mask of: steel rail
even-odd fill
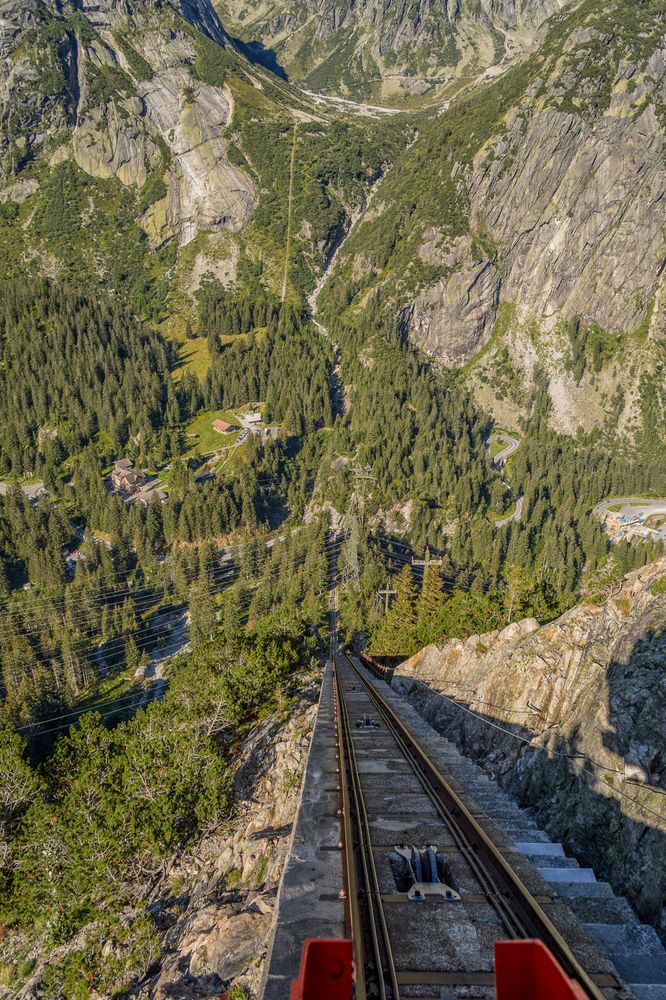
[[[386,919],[383,909],[380,885],[373,854],[368,814],[363,795],[352,737],[348,710],[343,695],[342,682],[335,667],[336,687],[340,706],[339,723],[339,745],[346,750],[346,762],[349,768],[358,836],[358,852],[360,856],[369,923],[368,929],[374,954],[374,966],[379,994],[382,1000],[386,1000],[386,984],[384,978],[384,966],[390,978],[393,1000],[399,1000],[399,988]],[[356,981],[357,985],[356,996],[358,997],[358,983],[363,978],[362,988],[365,993],[365,962],[357,967]],[[350,867],[354,867],[353,841],[350,837],[351,850]],[[350,834],[352,828],[350,810]],[[342,752],[341,748],[341,773],[342,769]]]
[[[392,731],[390,725],[388,728],[425,792],[432,802],[440,818],[444,820],[456,846],[474,874],[482,889],[488,902],[492,905],[510,937],[516,939],[528,937],[525,926],[521,922],[519,914],[514,911],[498,883],[488,872],[480,860],[474,843],[458,820],[455,813],[439,792],[433,789],[432,784],[414,756],[410,746],[399,732]]]
[[[492,887],[487,898],[495,907],[506,926],[508,921],[513,936],[538,938],[543,941],[568,974],[578,981],[591,1000],[606,1000],[603,993],[585,970],[549,917],[459,796],[433,763],[390,705],[366,678],[346,654],[340,652],[376,706],[390,733],[398,742],[436,805],[452,833],[461,835],[469,845],[463,852],[475,871],[479,865],[483,873],[482,885]]]
[[[346,916],[353,947],[353,959],[355,975],[355,1000],[366,1000],[366,993],[364,972],[365,966],[365,954],[363,928],[359,902],[359,889],[354,848],[354,841],[347,768],[347,757],[345,743],[343,736],[343,711],[335,660],[333,658],[333,684],[335,719],[337,735],[339,776],[342,807],[341,821],[343,848],[343,868],[347,889]]]

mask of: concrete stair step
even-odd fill
[[[542,857],[544,856],[564,858],[565,854],[563,847],[560,843],[526,842],[517,841],[515,844],[516,849],[527,856],[537,855]]]
[[[615,897],[605,900],[582,898],[573,898],[570,903],[571,908],[582,923],[588,923],[595,922],[607,924],[636,924],[640,923],[627,900],[622,897]]]
[[[614,899],[614,893],[609,883],[605,882],[584,882],[568,882],[552,883],[554,895],[568,899],[584,898],[591,899]]]
[[[636,1000],[666,1000],[666,985],[662,984],[650,984],[628,983],[629,987],[633,993]]]
[[[517,828],[524,830],[526,836],[538,830],[531,820],[527,820],[507,809],[500,809],[495,807],[491,804],[480,802],[473,800],[477,809],[497,822],[504,827],[510,824]]]
[[[666,951],[655,929],[648,925],[638,922],[634,925],[620,925],[608,923],[590,922],[584,925],[606,948],[617,950],[623,950],[630,954],[666,956]]]
[[[511,803],[505,803],[489,797],[470,796],[470,800],[475,802],[482,808],[493,814],[504,816],[506,820],[511,820],[520,824],[525,824],[526,827],[538,829],[537,823],[530,817],[525,815],[518,807]]]
[[[537,869],[543,878],[552,883],[596,883],[596,877],[592,868],[570,868],[538,867]]]
[[[666,985],[666,952],[654,928],[637,922],[629,925],[623,925],[604,923],[585,923],[585,928],[592,934],[609,956],[624,980],[631,983],[654,985]]]
[[[560,869],[566,871],[572,872],[580,869],[578,861],[573,858],[558,856],[554,856],[549,854],[543,855],[534,854],[529,856],[530,862],[540,871],[545,870]]]
[[[525,815],[514,803],[502,801],[490,796],[471,794],[470,799],[489,812],[511,818],[518,822],[533,824],[534,820],[530,817]]]
[[[628,956],[608,953],[618,972],[625,982],[641,983],[647,985],[660,985],[666,987],[666,954],[662,957],[637,955],[638,956]]]
[[[546,844],[550,844],[551,842],[548,836],[542,831],[535,827],[534,829],[524,824],[506,823],[499,821],[500,825],[513,841],[523,842],[527,840],[530,842],[538,842]]]

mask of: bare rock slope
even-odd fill
[[[165,887],[149,907],[164,937],[158,970],[137,994],[157,1000],[175,997],[186,998],[217,997],[233,983],[256,995],[260,983],[270,935],[277,889],[288,854],[316,707],[306,696],[286,722],[274,716],[257,725],[242,748],[233,782],[239,810],[232,824],[205,837],[195,852],[179,860],[169,874],[170,886],[178,885],[177,892]]]
[[[59,164],[70,157],[86,174],[101,179],[117,178],[125,186],[139,191],[151,177],[155,193],[141,221],[154,249],[173,237],[183,246],[199,232],[226,229],[235,233],[246,225],[256,203],[255,184],[247,172],[230,161],[228,150],[233,101],[229,90],[193,80],[190,70],[197,57],[196,42],[187,25],[195,26],[216,45],[226,46],[228,42],[218,16],[207,0],[176,0],[157,12],[153,6],[111,1],[52,6],[22,5],[6,0],[0,14],[5,30],[0,46],[4,58],[0,64],[0,170],[8,182],[22,162],[42,152],[57,135],[59,142],[50,162]]]
[[[666,595],[663,591],[666,563],[662,561],[629,575],[619,589],[601,605],[580,605],[543,627],[530,618],[493,632],[426,648],[398,667],[393,685],[408,695],[428,721],[456,742],[464,752],[480,760],[503,787],[534,808],[541,825],[633,901],[641,917],[666,933]]]
[[[390,0],[284,0],[256,3],[245,0],[221,0],[220,7],[224,18],[242,38],[271,51],[273,61],[286,70],[292,80],[302,80],[309,86],[327,92],[392,101],[438,92],[463,74],[475,76],[529,46],[541,21],[563,5],[562,0],[504,0],[500,2],[457,0],[412,0],[398,5]]]
[[[623,432],[656,420],[666,433],[663,411],[646,416],[644,400],[664,398],[666,242],[663,220],[666,197],[666,58],[662,8],[654,1],[638,12],[625,0],[615,0],[603,12],[590,0],[550,15],[531,54],[504,68],[499,78],[470,88],[431,119],[421,121],[417,140],[388,174],[373,204],[338,257],[330,285],[332,304],[350,302],[360,310],[369,300],[382,302],[387,316],[400,315],[405,334],[445,366],[464,366],[478,399],[503,426],[516,427],[517,416],[526,413],[532,392],[543,375],[550,383],[551,425],[569,434],[605,426]]]

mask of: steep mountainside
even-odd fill
[[[663,5],[647,2],[636,7],[619,0],[612,5],[586,0],[579,7],[553,16],[539,50],[496,80],[451,104],[449,109],[421,126],[419,138],[391,172],[368,213],[344,248],[327,301],[332,312],[350,306],[350,316],[360,311],[372,289],[387,313],[399,312],[408,337],[446,365],[457,366],[476,358],[468,376],[482,403],[505,425],[515,426],[541,376],[548,376],[553,425],[569,433],[598,426],[633,430],[642,425],[665,432],[663,402],[665,236],[662,215],[666,189],[666,56]]]
[[[188,311],[189,297],[208,270],[228,283],[261,270],[264,283],[278,293],[287,277],[287,290],[311,288],[349,212],[363,200],[364,190],[405,138],[322,111],[236,51],[208,0],[181,0],[137,5],[113,0],[92,4],[4,0],[0,71],[0,244],[3,250],[0,277],[12,278],[33,271],[94,283],[103,278],[142,312],[157,319]]]
[[[165,5],[115,2],[64,4],[4,0],[0,94],[0,278],[40,272],[125,289],[135,308],[182,336],[194,314],[191,297],[209,271],[227,284],[257,278],[278,296],[284,287],[297,299],[312,290],[374,182],[387,175],[336,257],[322,300],[323,313],[361,319],[369,298],[387,316],[396,317],[411,340],[448,366],[463,366],[478,399],[500,424],[514,428],[547,376],[551,424],[568,434],[597,429],[637,440],[647,428],[664,438],[664,236],[666,65],[662,4],[588,1],[553,12],[554,4],[401,5],[313,3],[252,8],[230,2],[217,13],[209,0],[175,0]],[[263,57],[251,41],[277,46],[275,59],[312,88],[338,90],[336,65],[360,81],[369,53],[403,53],[391,71],[410,79],[442,71],[443,33],[460,44],[467,88],[438,114],[367,118],[309,97],[257,63]],[[477,78],[498,54],[462,46],[468,27],[477,42],[485,30],[496,44],[500,31],[521,35],[497,80]],[[388,168],[418,129],[418,139]]]
[[[662,560],[628,576],[602,605],[581,605],[541,628],[533,618],[512,624],[505,629],[428,647],[398,668],[393,684],[410,695],[422,713],[472,756],[478,757],[500,782],[537,810],[540,823],[635,902],[641,917],[666,933],[666,871],[664,858],[666,769],[663,757],[666,686],[664,678],[666,599],[664,588],[666,565]]]
[[[133,950],[133,940],[107,942],[103,964],[110,978],[96,980],[97,996],[105,996],[123,986],[125,996],[133,981],[132,995],[157,1000],[193,1000],[204,997],[218,997],[230,983],[256,997],[262,975],[279,881],[290,847],[292,825],[297,807],[315,710],[316,684],[304,685],[288,718],[276,712],[255,726],[239,748],[233,762],[233,786],[237,804],[232,815],[206,833],[192,849],[173,853],[150,888],[146,906],[124,908],[120,919],[127,928],[147,909],[152,917],[155,938]],[[77,943],[80,948],[95,935],[95,924],[87,926],[74,943],[67,942],[46,956],[34,950],[34,968],[19,991],[0,982],[0,997],[27,1000],[68,995],[67,967]],[[0,959],[11,962],[24,943],[15,939],[0,943]]]
[[[344,0],[280,0],[276,2],[250,3],[245,0],[220,0],[218,5],[227,24],[257,53],[263,49],[273,65],[279,66],[293,79],[315,89],[365,99],[393,102],[426,94],[429,99],[446,94],[456,80],[467,80],[503,63],[532,42],[535,30],[548,15],[563,6],[562,0],[503,0],[500,4],[483,0],[411,0],[397,4],[388,0],[362,0],[358,4]]]

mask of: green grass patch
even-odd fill
[[[218,410],[216,411],[205,411],[192,420],[184,429],[187,439],[185,457],[203,456],[210,455],[237,441],[240,432],[225,434],[217,433],[212,426],[213,421],[219,419],[238,425],[238,421],[233,412],[229,410]],[[196,434],[196,440],[189,438]]]
[[[196,376],[200,379],[204,378],[210,366],[210,358],[207,337],[203,336],[186,340],[181,346],[179,352],[179,363],[173,374],[174,380],[179,381],[186,371]]]

